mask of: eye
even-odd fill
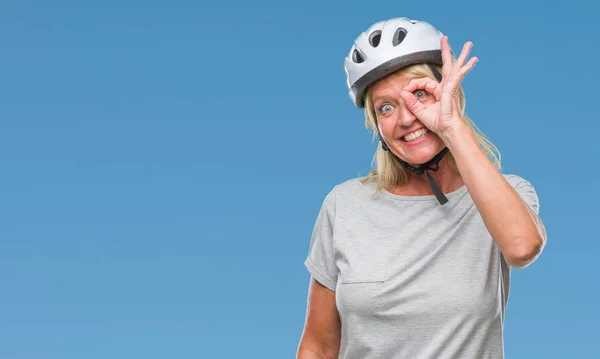
[[[393,110],[393,106],[390,104],[385,104],[379,107],[379,111],[381,114],[385,114]]]
[[[413,93],[417,99],[421,100],[426,98],[430,95],[427,91],[420,89],[422,90],[417,90],[413,92]]]

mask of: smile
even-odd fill
[[[425,128],[424,128],[402,137],[402,140],[406,142],[410,142],[418,140],[424,137],[429,130],[428,130]]]

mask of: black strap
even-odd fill
[[[406,162],[400,159],[395,156],[400,163],[405,167],[413,172],[418,175],[422,175],[424,173],[429,170],[436,172],[439,170],[439,163],[443,157],[449,150],[446,146],[444,149],[443,149],[430,160],[424,164],[416,168],[412,166]]]
[[[442,75],[441,74],[435,66],[436,65],[430,64],[428,64],[431,70],[439,83],[441,83],[442,79]]]
[[[429,182],[433,192],[436,197],[441,205],[442,205],[448,202],[447,198],[439,188],[428,171],[426,170]],[[437,81],[441,83],[442,79],[442,74],[438,70],[436,66],[432,64],[428,64],[434,75],[436,77]],[[444,156],[447,151],[448,153],[448,149],[446,146],[434,159],[438,156],[440,157],[435,162],[435,168],[430,169],[434,171],[439,171],[439,160]]]
[[[406,162],[400,159],[394,155],[395,159],[406,168],[418,175],[427,174],[428,180],[434,194],[438,200],[438,202],[442,205],[448,202],[447,198],[439,188],[430,174],[429,171],[437,172],[439,169],[439,163],[443,157],[449,150],[446,146],[444,149],[437,154],[429,161],[416,168],[410,165]]]
[[[443,156],[450,150],[446,147],[437,154],[430,160],[417,168],[414,167],[399,158],[389,150],[389,148],[380,135],[379,137],[383,148],[386,152],[390,152],[397,162],[409,170],[418,175],[427,174],[428,179],[430,186],[440,205],[442,205],[448,202],[447,198],[440,189],[435,182],[429,172],[430,171],[438,172],[439,168],[439,163],[443,157]]]
[[[431,188],[441,206],[442,205],[448,202],[447,198],[439,188],[428,171],[426,171]]]

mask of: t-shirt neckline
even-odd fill
[[[400,195],[391,193],[387,189],[383,188],[382,191],[385,196],[394,200],[409,201],[433,201],[431,200],[437,201],[437,197],[435,195],[415,196]],[[455,197],[462,194],[467,190],[466,185],[463,185],[456,190],[448,193],[443,194],[449,199]]]

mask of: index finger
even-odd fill
[[[439,93],[440,93],[439,89],[440,83],[428,77],[413,79],[407,84],[403,90],[410,92],[413,92],[417,90],[424,90],[433,95],[436,100],[439,100]]]
[[[427,77],[422,77],[424,78],[419,78],[411,80],[403,89],[403,90],[407,91],[412,92],[419,89],[424,89],[431,93],[432,93],[439,84],[438,82],[432,79]]]

